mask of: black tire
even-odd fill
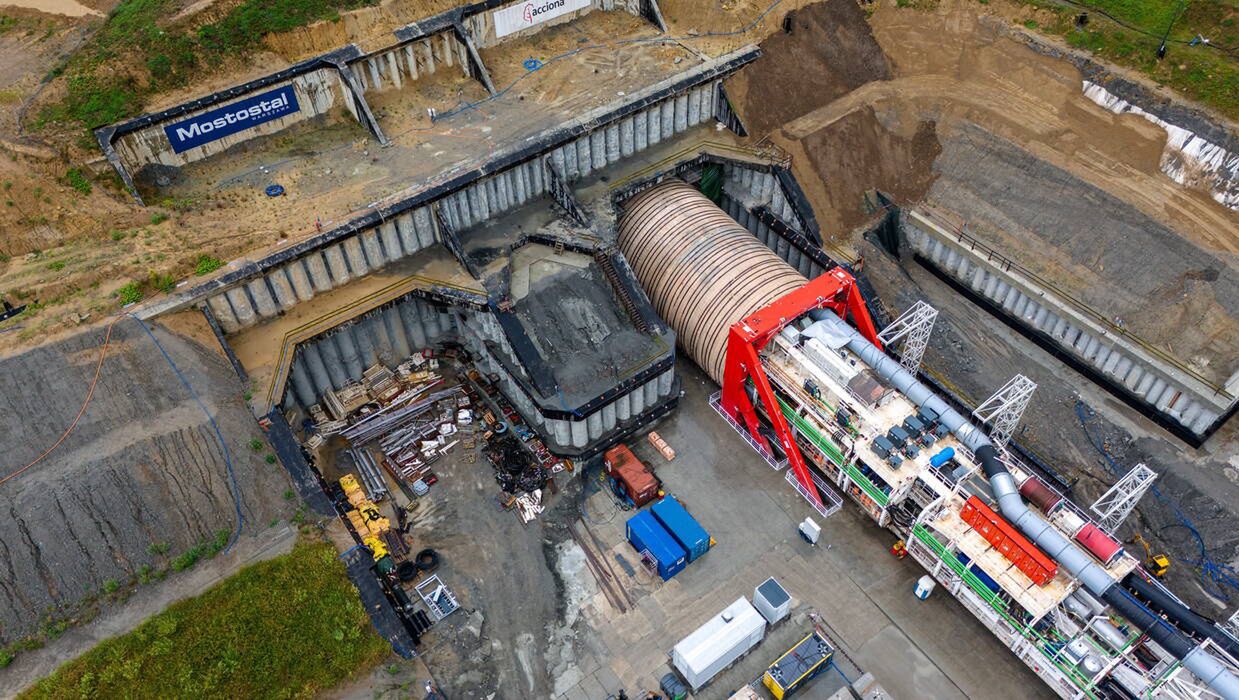
[[[423,571],[431,571],[437,568],[440,560],[437,552],[431,548],[427,548],[418,552],[415,558],[416,567]]]

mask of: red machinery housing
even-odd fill
[[[760,425],[755,409],[745,389],[746,382],[751,380],[792,469],[800,483],[820,506],[821,500],[808,468],[797,446],[761,364],[759,353],[773,337],[787,325],[809,312],[818,309],[829,309],[845,320],[849,320],[867,340],[882,348],[876,329],[853,277],[841,268],[834,268],[731,326],[729,333],[720,405],[734,420],[743,423],[758,444],[769,450],[769,444],[759,431]]]
[[[615,487],[637,508],[644,506],[657,496],[661,485],[657,478],[644,463],[639,460],[626,445],[620,444],[608,450],[604,456],[605,471]]]
[[[1038,585],[1046,585],[1052,580],[1057,572],[1057,563],[1044,554],[1032,543],[976,496],[971,496],[960,511],[960,517],[978,532],[1008,560]]]

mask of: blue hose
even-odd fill
[[[234,503],[237,521],[236,528],[222,552],[228,553],[239,536],[244,523],[244,518],[230,452],[215,419],[197,393],[150,328],[140,319],[132,314],[129,314],[149,336],[161,353],[180,381],[184,385],[210,422],[223,454]]]
[[[1226,586],[1239,591],[1239,580],[1234,569],[1227,565],[1218,563],[1209,555],[1205,540],[1191,519],[1186,516],[1174,501],[1162,493],[1155,484],[1150,490],[1158,501],[1172,511],[1178,521],[1177,525],[1187,529],[1197,543],[1199,557],[1191,564],[1200,568],[1201,584],[1208,591],[1227,602],[1231,599],[1225,590]],[[1095,438],[1089,431],[1089,422],[1096,413],[1082,401],[1076,400],[1075,412],[1083,430],[1090,443],[1105,460],[1108,470],[1116,477],[1121,477],[1125,472],[1106,450],[1103,442]]]

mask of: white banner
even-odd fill
[[[502,37],[536,25],[562,15],[589,7],[592,0],[532,0],[532,1],[510,6],[493,13],[497,37]]]

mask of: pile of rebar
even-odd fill
[[[418,401],[401,405],[397,402],[363,417],[341,433],[353,446],[362,446],[410,423],[434,407],[436,403],[446,398],[454,396],[462,391],[459,385],[433,393]]]

